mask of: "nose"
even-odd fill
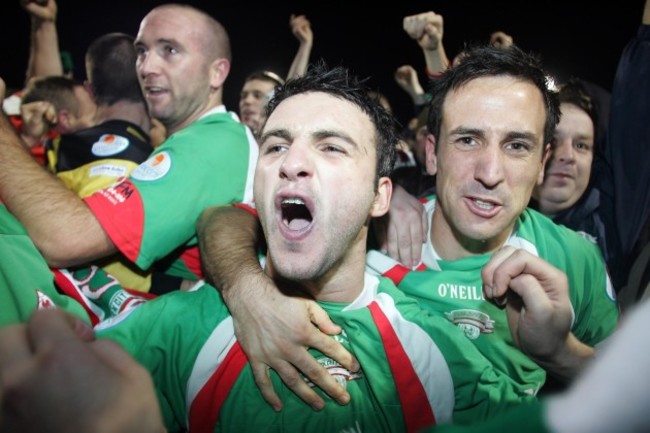
[[[556,145],[553,149],[553,153],[552,155],[554,159],[564,162],[571,162],[575,161],[575,153],[572,141],[570,138],[560,140],[556,141]]]
[[[476,163],[474,178],[481,183],[487,188],[492,189],[501,183],[504,179],[503,161],[504,155],[500,145],[489,145],[482,148],[479,153]],[[463,170],[462,166],[457,169]]]
[[[286,152],[280,167],[280,177],[283,179],[291,180],[295,181],[304,178],[310,177],[313,172],[310,151],[306,147],[294,142],[288,149]]]
[[[240,100],[240,103],[245,103],[250,105],[250,104],[254,103],[256,99],[252,93],[248,92],[243,94]]]

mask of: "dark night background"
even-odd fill
[[[501,30],[512,35],[516,43],[523,48],[541,55],[549,70],[559,72],[561,76],[576,75],[610,90],[618,58],[626,42],[634,35],[641,19],[644,0],[625,0],[597,6],[589,3],[554,0],[540,1],[498,1],[440,0],[428,2],[401,0],[387,8],[381,8],[370,2],[338,1],[279,1],[255,2],[185,1],[206,11],[223,23],[229,32],[233,49],[233,65],[225,89],[225,103],[230,110],[237,110],[238,94],[246,74],[256,69],[271,69],[285,76],[297,48],[297,41],[291,33],[288,25],[290,13],[306,14],[312,25],[314,40],[311,61],[323,58],[330,64],[344,64],[360,75],[371,77],[370,83],[388,97],[400,120],[405,121],[411,116],[410,98],[394,83],[393,74],[398,65],[411,64],[422,73],[424,62],[420,48],[402,29],[402,17],[431,10],[443,15],[445,22],[444,40],[448,56],[453,57],[466,41],[487,41],[491,32]],[[87,43],[103,33],[118,31],[136,34],[140,20],[152,7],[165,2],[152,0],[126,0],[100,1],[58,0],[58,26],[60,48],[73,54],[76,78],[84,78],[83,57]],[[0,53],[0,73],[10,88],[22,87],[27,62],[30,24],[27,12],[20,7],[19,0],[0,0],[0,32],[4,48]]]

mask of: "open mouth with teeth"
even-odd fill
[[[299,198],[287,198],[282,201],[281,206],[282,216],[282,220],[287,227],[291,230],[298,231],[305,229],[310,225],[313,219],[310,211],[303,200]]]

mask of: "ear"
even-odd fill
[[[65,109],[60,109],[56,114],[56,128],[61,132],[67,132],[72,125],[71,114],[69,110]]]
[[[209,74],[210,78],[210,84],[213,89],[218,89],[222,88],[225,81],[229,73],[230,69],[230,61],[224,58],[219,58],[214,60],[210,66]]]
[[[377,191],[370,212],[370,217],[379,217],[387,213],[390,205],[390,201],[392,193],[392,182],[389,177],[381,177],[378,182]]]
[[[537,181],[537,185],[542,185],[544,181],[544,178],[546,165],[551,155],[551,146],[549,142],[547,145],[546,143],[543,153],[541,163],[541,168],[538,177]]]
[[[426,142],[425,147],[425,160],[427,173],[433,177],[437,172],[436,142],[436,138],[431,134],[427,134]]]

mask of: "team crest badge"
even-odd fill
[[[112,134],[103,134],[98,141],[94,143],[91,150],[94,155],[102,157],[103,156],[111,156],[119,153],[126,149],[129,145],[129,140],[126,138],[118,135]]]
[[[466,309],[462,309],[444,313],[447,319],[462,329],[467,337],[473,340],[477,339],[480,335],[494,332],[494,321],[486,314],[478,310]]]
[[[163,151],[154,155],[134,169],[131,174],[131,178],[143,181],[150,181],[159,179],[166,175],[171,167],[171,159],[169,154],[165,151]]]

